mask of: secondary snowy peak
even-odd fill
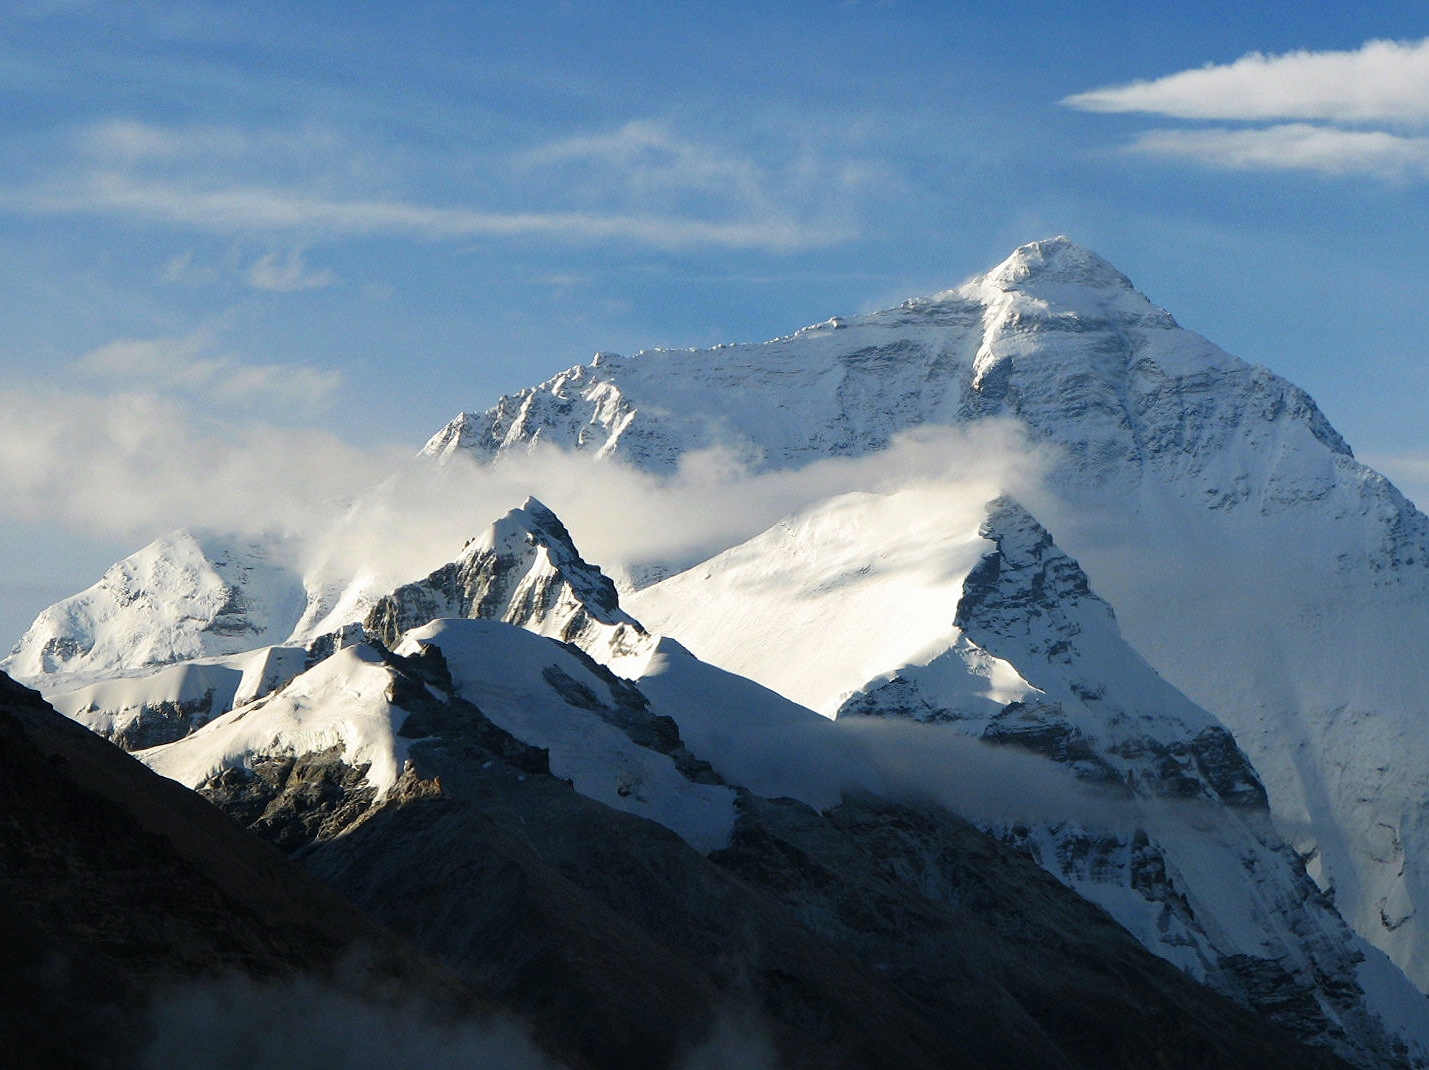
[[[1056,704],[1055,720],[1100,748],[1102,760],[1124,769],[1123,776],[1161,794],[1202,796],[1230,804],[1265,807],[1265,793],[1249,762],[1222,725],[1162,679],[1122,637],[1112,607],[1091,591],[1087,577],[1077,562],[1056,546],[1047,530],[1018,503],[1004,497],[991,503],[980,534],[995,545],[966,577],[954,621],[967,638],[991,654],[1011,662],[1042,693],[1033,705],[1017,704],[1016,729],[1006,723],[1006,708],[983,735],[1011,742],[1038,719],[1033,712]],[[1068,720],[1066,710],[1080,711]]]
[[[988,546],[978,532],[986,513],[980,500],[954,498],[938,487],[911,487],[888,494],[854,493],[822,501],[703,563],[625,598],[631,610],[655,633],[673,637],[698,658],[750,678],[830,718],[845,700],[888,669],[925,661],[961,643],[953,618],[964,580]],[[959,677],[967,682],[966,702],[992,710],[1027,694],[1031,688],[1010,665],[961,645],[977,668]]]
[[[548,637],[576,644],[604,662],[641,655],[652,643],[640,624],[621,609],[614,583],[580,555],[564,525],[552,511],[532,497],[509,512],[478,537],[469,542],[457,560],[377,601],[363,625],[370,634],[392,647],[410,629],[440,618],[499,620]]]
[[[163,665],[198,657],[233,654],[283,641],[301,613],[307,597],[300,576],[282,564],[279,540],[248,540],[179,530],[159,539],[110,568],[97,584],[44,610],[0,666],[15,677],[49,690],[120,676],[137,676]]]

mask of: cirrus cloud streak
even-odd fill
[[[15,210],[39,214],[105,214],[145,220],[224,234],[252,231],[295,231],[303,234],[342,237],[385,234],[430,239],[534,236],[585,241],[626,240],[664,249],[716,246],[785,252],[837,244],[852,235],[836,227],[807,225],[789,218],[763,217],[725,220],[598,212],[495,212],[383,198],[329,198],[296,190],[247,185],[202,188],[111,173],[94,175],[80,182],[54,185],[0,196],[0,202]]]
[[[1383,178],[1429,178],[1429,138],[1400,136],[1382,131],[1347,130],[1301,123],[1249,129],[1215,128],[1193,130],[1161,129],[1141,133],[1128,148],[1133,153],[1166,158],[1181,158],[1235,170],[1308,170],[1334,175],[1368,175]]]

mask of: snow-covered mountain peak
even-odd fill
[[[981,277],[980,283],[1004,290],[1034,290],[1046,284],[1069,285],[1096,289],[1133,290],[1132,282],[1104,258],[1063,235],[1050,239],[1032,242],[1019,247],[1004,261]]]
[[[528,496],[520,506],[511,510],[491,525],[480,535],[468,543],[461,554],[464,559],[485,551],[524,552],[521,548],[540,545],[575,551],[568,532],[554,512],[533,496]]]
[[[429,457],[439,462],[472,446],[471,436],[479,420],[478,414],[462,411],[429,439],[419,454]]]
[[[1002,496],[988,503],[987,518],[980,527],[979,536],[995,544],[966,578],[956,622],[961,629],[976,621],[1006,633],[1010,628],[1028,634],[1040,627],[1048,630],[1049,649],[1061,650],[1082,630],[1081,619],[1089,615],[1100,626],[1116,629],[1112,607],[1092,593],[1086,576],[1078,564],[1054,544],[1051,534],[1024,507],[1010,497]],[[998,616],[994,626],[989,614],[994,613]]]

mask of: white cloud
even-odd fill
[[[519,155],[517,165],[530,169],[576,164],[574,178],[607,192],[614,190],[645,199],[654,196],[702,195],[728,201],[745,208],[768,209],[770,198],[765,189],[771,179],[750,160],[676,137],[659,124],[637,120],[611,132],[565,139]]]
[[[1142,132],[1129,147],[1130,151],[1145,155],[1191,160],[1228,169],[1247,170],[1307,170],[1336,175],[1368,175],[1383,178],[1429,177],[1429,138],[1400,136],[1383,131],[1349,130],[1299,123],[1260,128],[1165,129]]]
[[[136,389],[105,395],[7,390],[0,393],[0,516],[64,523],[78,530],[130,537],[149,537],[176,526],[199,525],[240,532],[313,527],[334,510],[333,499],[362,490],[375,478],[374,465],[380,460],[384,471],[390,458],[357,449],[326,433],[283,429],[252,422],[228,422],[205,416],[187,401]]]
[[[732,146],[698,142],[678,135],[662,124],[643,120],[630,122],[614,130],[564,139],[517,155],[512,162],[517,172],[573,203],[601,203],[627,213],[654,210],[668,216],[746,221],[774,232],[802,233],[811,244],[827,244],[854,236],[853,201],[881,181],[887,186],[887,169],[806,142],[784,141],[782,149],[755,157]]]
[[[203,328],[183,337],[117,340],[92,350],[75,362],[75,370],[93,379],[116,385],[123,390],[142,390],[220,402],[232,406],[254,405],[269,408],[308,410],[324,408],[343,380],[340,372],[290,364],[250,364],[214,351],[216,339],[213,329]]]
[[[912,485],[929,485],[947,493],[949,501],[983,503],[1003,492],[1026,496],[1039,482],[1048,462],[1045,453],[1010,422],[986,421],[967,429],[929,428],[899,436],[889,448],[868,457],[823,459],[800,469],[754,473],[728,452],[713,450],[688,455],[673,476],[661,477],[615,462],[547,447],[505,456],[493,466],[455,457],[442,469],[419,464],[403,466],[400,475],[362,495],[315,546],[322,559],[307,563],[325,574],[346,575],[382,569],[379,586],[411,581],[453,559],[465,541],[532,494],[562,517],[586,557],[614,575],[654,563],[689,565],[745,540],[813,502],[852,491],[883,492]]]
[[[1067,97],[1063,103],[1080,109],[1105,112],[1138,112],[1201,120],[1317,120],[1352,123],[1420,123],[1429,121],[1429,39],[1416,42],[1370,41],[1355,51],[1312,52],[1300,51],[1278,55],[1251,53],[1228,65],[1209,65],[1151,80],[1093,90]]]
[[[188,251],[174,256],[167,262],[159,277],[163,282],[195,287],[207,286],[219,281],[223,274],[213,266],[196,263],[192,252]]]
[[[335,158],[348,159],[347,148],[340,136],[330,128],[308,124],[295,130],[255,129],[213,125],[162,126],[129,118],[113,118],[84,126],[75,132],[72,143],[82,159],[102,167],[185,164],[227,166],[247,160],[260,160],[268,171],[289,170],[318,162],[330,162]]]
[[[330,270],[310,270],[300,250],[294,249],[285,254],[274,252],[267,253],[252,264],[246,277],[249,286],[259,289],[286,292],[326,288],[337,283],[337,276]]]
[[[1149,156],[1188,160],[1219,168],[1237,170],[1299,170],[1339,176],[1362,175],[1393,180],[1429,178],[1429,138],[1406,131],[1429,123],[1429,39],[1417,42],[1371,41],[1355,51],[1317,52],[1301,51],[1279,55],[1249,54],[1231,64],[1206,66],[1154,79],[1067,96],[1061,103],[1089,111],[1148,113],[1189,120],[1225,120],[1273,124],[1240,128],[1159,129],[1143,132],[1128,146],[1131,152]]]

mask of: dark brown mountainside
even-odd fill
[[[162,1065],[179,1055],[188,1066],[279,1066],[266,1052],[302,1032],[339,1031],[345,1020],[364,1015],[439,1036],[490,1016],[494,1008],[434,963],[409,951],[359,911],[194,793],[155,774],[122,751],[53,711],[38,695],[0,674],[0,1038],[5,1066],[97,1068]],[[189,1036],[223,1037],[221,1051],[185,1048]],[[303,1023],[285,1019],[277,1007],[310,1016]],[[532,1051],[530,1066],[550,1065]]]

